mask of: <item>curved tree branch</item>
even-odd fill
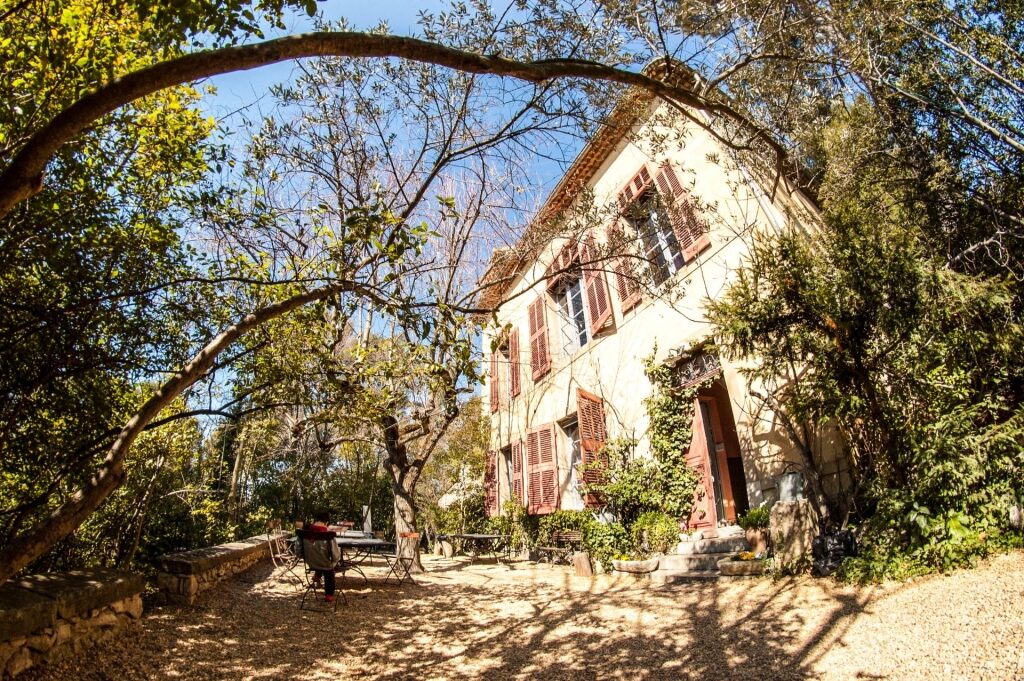
[[[585,60],[553,59],[522,62],[495,55],[477,54],[414,38],[351,32],[318,32],[271,40],[254,44],[203,51],[167,60],[116,79],[96,89],[65,109],[46,125],[31,136],[0,175],[0,218],[8,214],[11,208],[42,190],[44,169],[57,150],[102,117],[133,101],[166,88],[225,73],[251,69],[287,60],[322,56],[374,58],[393,57],[434,64],[471,73],[489,74],[537,83],[551,80],[576,78],[617,83],[640,88],[674,103],[725,116],[751,131],[752,138],[762,141],[782,157],[785,150],[766,131],[729,106],[708,100],[683,87],[668,84],[648,75]]]

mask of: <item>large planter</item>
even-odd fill
[[[750,528],[745,530],[745,536],[748,547],[750,551],[758,555],[763,555],[767,552],[769,532],[767,528]]]
[[[612,560],[614,571],[636,574],[645,574],[657,570],[659,562],[659,558],[652,558],[644,560]]]
[[[727,558],[717,562],[720,574],[724,576],[754,576],[763,574],[766,566],[766,561],[762,560],[754,560],[744,561]]]

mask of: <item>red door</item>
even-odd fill
[[[717,516],[713,480],[711,472],[708,444],[709,440],[705,427],[705,421],[700,405],[700,400],[696,399],[694,404],[693,419],[691,426],[692,437],[690,447],[686,457],[686,464],[698,474],[698,484],[692,510],[688,525],[690,529],[712,529],[717,527]]]

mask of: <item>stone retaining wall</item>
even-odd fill
[[[111,635],[138,620],[142,614],[141,594],[145,582],[141,575],[103,569],[93,569],[68,572],[39,574],[8,582],[0,586],[0,677],[12,678],[34,665],[47,662]]]
[[[243,571],[260,560],[269,557],[268,537],[264,534],[236,542],[164,556],[157,561],[158,570],[156,584],[159,590],[158,602],[163,603],[190,605],[199,593],[213,587],[223,579]],[[291,532],[279,532],[279,536],[290,536]]]

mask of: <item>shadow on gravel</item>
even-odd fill
[[[284,570],[261,564],[200,597],[192,608],[158,608],[148,613],[141,631],[96,647],[92,653],[23,678],[124,679],[333,679],[353,677],[388,679],[457,678],[591,679],[598,678],[813,679],[813,666],[825,649],[837,641],[863,610],[871,592],[834,591],[795,580],[701,583],[655,588],[597,580],[587,582],[556,568],[436,560],[426,564],[430,573],[400,587],[382,582],[385,567],[365,567],[369,581],[350,577],[341,582],[349,601],[336,609],[298,610],[300,595]]]

